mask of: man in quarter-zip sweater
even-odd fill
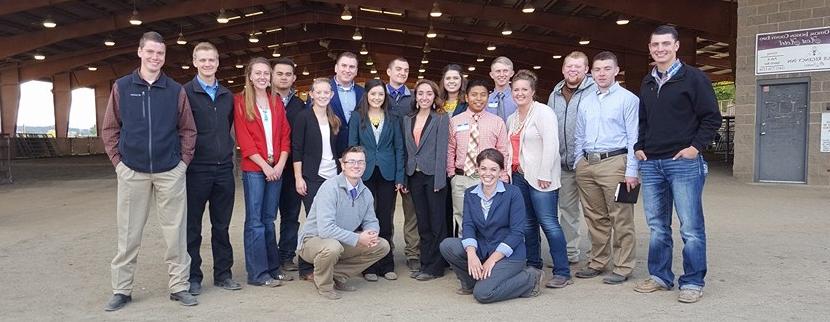
[[[235,179],[233,173],[233,156],[235,144],[231,134],[234,114],[232,93],[218,82],[215,75],[219,62],[218,50],[211,44],[204,42],[196,45],[193,52],[193,64],[198,73],[194,79],[184,85],[194,118],[198,133],[194,158],[187,170],[187,236],[188,252],[191,257],[190,274],[190,293],[197,296],[201,293],[203,274],[201,268],[202,259],[200,255],[203,215],[206,203],[210,203],[209,212],[211,227],[211,247],[213,255],[213,280],[215,286],[229,290],[240,290],[242,285],[232,279],[233,252],[228,231],[234,207]]]
[[[140,68],[130,74],[119,79],[113,84],[102,127],[102,139],[107,153],[116,170],[117,178],[117,253],[111,263],[111,281],[114,295],[105,307],[106,312],[118,310],[130,302],[139,248],[141,243],[142,233],[148,217],[152,197],[157,205],[159,221],[166,244],[165,261],[168,265],[170,299],[187,306],[198,305],[197,299],[189,293],[189,273],[191,259],[187,252],[186,227],[186,197],[185,174],[187,166],[193,158],[196,135],[196,129],[186,94],[182,86],[161,72],[164,63],[166,47],[162,36],[155,32],[147,32],[141,38],[137,53],[141,60]]]
[[[557,84],[549,97],[548,106],[552,108],[557,115],[559,134],[559,145],[561,165],[561,187],[559,191],[559,221],[566,238],[569,263],[579,263],[580,251],[579,245],[582,237],[579,229],[582,225],[583,217],[580,211],[580,200],[574,167],[575,159],[574,155],[576,123],[581,104],[584,98],[596,92],[595,81],[587,74],[589,67],[589,59],[583,52],[575,51],[564,57],[562,69],[564,79]]]

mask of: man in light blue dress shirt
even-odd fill
[[[507,117],[516,111],[517,106],[512,96],[512,91],[510,87],[510,80],[514,74],[514,66],[511,60],[503,55],[493,60],[489,74],[495,84],[494,90],[489,96],[486,111],[490,112],[498,116],[506,122]]]

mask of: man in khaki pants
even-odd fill
[[[147,32],[141,38],[137,53],[141,61],[140,68],[116,81],[113,85],[102,127],[102,137],[106,151],[117,173],[117,253],[111,264],[113,296],[105,308],[106,312],[118,310],[130,302],[137,259],[143,231],[148,217],[151,199],[155,201],[161,227],[167,247],[164,260],[168,265],[170,299],[187,306],[198,305],[197,299],[188,292],[190,257],[187,252],[186,235],[186,169],[194,154],[196,131],[194,120],[184,88],[161,72],[165,59],[166,48],[163,37],[155,32]]]
[[[318,190],[299,237],[298,255],[306,261],[314,265],[313,279],[320,295],[333,301],[342,297],[337,291],[356,291],[355,287],[346,284],[349,278],[358,274],[385,256],[391,250],[388,241],[378,236],[380,227],[373,208],[374,200],[371,192],[363,183],[361,178],[366,166],[365,151],[360,145],[346,148],[341,159],[342,173],[325,181]]]
[[[587,97],[577,117],[575,136],[575,171],[583,206],[583,212],[587,221],[592,243],[591,255],[587,266],[574,275],[579,278],[591,278],[600,275],[613,257],[613,272],[602,280],[607,284],[619,284],[627,280],[631,275],[635,262],[634,252],[635,242],[633,216],[633,204],[619,203],[614,201],[617,187],[620,182],[625,182],[626,189],[632,189],[640,183],[637,177],[638,162],[634,155],[633,145],[637,142],[638,130],[639,98],[615,82],[619,69],[616,56],[610,52],[601,52],[594,57],[592,72],[598,90]]]

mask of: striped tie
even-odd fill
[[[464,170],[465,176],[472,176],[475,172],[476,167],[475,162],[478,150],[478,124],[479,114],[473,114],[473,121],[470,130],[470,137],[467,149],[467,153],[466,157]]]

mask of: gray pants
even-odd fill
[[[525,260],[512,261],[506,258],[499,261],[493,268],[490,276],[486,279],[477,281],[468,273],[467,256],[460,238],[445,238],[440,245],[440,251],[444,258],[448,262],[460,281],[462,289],[473,289],[473,296],[479,303],[491,303],[515,298],[528,296],[537,282],[534,274],[530,272]]]
[[[567,253],[569,262],[579,262],[580,250],[579,246],[582,236],[580,229],[584,217],[580,211],[580,197],[576,178],[575,171],[571,170],[567,170],[563,168],[561,172],[558,206],[559,210],[558,216],[560,225],[564,233],[567,244]]]

